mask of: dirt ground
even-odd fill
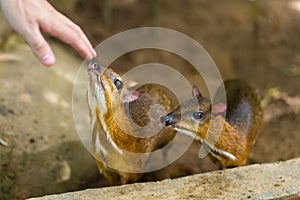
[[[151,1],[132,0],[120,1],[115,0],[111,1],[111,12],[110,25],[104,25],[102,1],[57,1],[51,0],[57,9],[64,13],[81,26],[95,47],[109,36],[133,28],[154,25],[177,30],[190,36],[201,44],[211,56],[217,65],[224,79],[236,77],[245,80],[256,88],[261,97],[264,108],[264,123],[257,141],[252,150],[249,160],[249,164],[272,162],[290,159],[300,156],[300,118],[299,114],[300,110],[300,0],[259,0],[256,10],[252,1],[244,0],[192,0],[158,1],[158,7],[157,16],[151,12]],[[0,77],[4,80],[13,80],[11,86],[8,82],[2,81],[0,101],[0,139],[10,141],[13,134],[14,140],[26,140],[25,145],[18,151],[23,152],[33,151],[38,148],[46,149],[46,143],[63,143],[70,133],[74,135],[74,128],[65,124],[72,124],[72,114],[62,115],[64,109],[70,109],[71,99],[71,83],[66,76],[63,83],[52,82],[51,74],[69,74],[58,70],[50,73],[49,78],[46,71],[38,69],[38,75],[34,68],[39,67],[36,61],[32,62],[23,62],[15,58],[15,62],[7,62],[0,59]],[[0,178],[6,177],[8,181],[4,192],[11,191],[11,187],[15,187],[13,197],[22,199],[26,197],[106,185],[102,177],[98,176],[94,166],[93,173],[89,173],[89,182],[77,182],[75,187],[70,187],[74,182],[68,181],[61,190],[47,190],[39,189],[36,193],[25,192],[19,188],[26,187],[26,180],[33,178],[22,172],[29,162],[37,162],[36,158],[25,159],[20,163],[24,166],[14,168],[22,173],[10,173],[12,166],[3,161],[9,157],[1,157],[3,164],[0,169]],[[129,69],[140,64],[152,62],[161,63],[181,69],[183,74],[193,82],[197,84],[197,77],[189,64],[175,55],[158,51],[146,50],[130,53],[123,56],[112,65],[115,66],[123,65],[118,72],[123,73]],[[164,178],[173,178],[190,174],[210,171],[218,168],[207,159],[195,162],[200,145],[194,143],[183,157],[178,160],[176,165],[145,176],[145,180],[158,180]],[[13,52],[22,40],[15,36],[6,37],[10,31],[0,27],[0,54]],[[62,60],[60,64],[65,66],[75,61],[80,63],[76,53],[69,47],[60,43],[52,38],[48,38],[68,51],[58,51]],[[74,157],[68,145],[62,151],[68,154],[67,158],[55,157],[64,167],[64,160],[71,161]],[[31,138],[29,133],[34,132],[49,132],[49,137]],[[65,94],[53,103],[51,99],[53,93]],[[19,178],[17,174],[21,174],[23,182],[16,184],[10,183]],[[29,76],[24,76],[26,67],[31,68]],[[65,70],[70,70],[71,78],[76,72],[68,66]],[[18,65],[22,70],[10,69],[11,65]],[[35,102],[30,110],[26,108],[28,102]],[[50,92],[41,94],[42,87],[48,88]],[[0,146],[0,151],[10,151]],[[41,81],[43,85],[37,85],[36,81]],[[12,92],[9,88],[19,88]],[[17,55],[23,52],[17,50]],[[45,101],[39,101],[40,97]],[[52,180],[58,180],[56,176]],[[77,137],[71,136],[72,140]],[[47,164],[41,165],[46,168]],[[80,180],[85,178],[81,175]]]
[[[213,58],[219,68],[224,79],[235,77],[248,81],[252,85],[257,88],[263,100],[265,121],[261,134],[253,150],[252,162],[258,163],[285,160],[296,157],[300,155],[300,135],[297,125],[300,102],[299,96],[300,92],[298,85],[300,81],[300,27],[299,23],[300,15],[300,5],[298,1],[265,0],[258,1],[258,9],[254,11],[252,1],[234,0],[217,0],[211,1],[205,0],[160,1],[158,14],[157,25],[183,32],[199,42]],[[110,29],[102,25],[104,20],[97,14],[103,10],[101,3],[92,2],[81,5],[75,9],[76,14],[70,11],[70,16],[82,26],[95,46],[108,36],[132,28],[153,25],[151,9],[151,1],[133,1],[122,2],[112,1],[112,24]],[[193,73],[187,63],[173,55],[167,53],[141,52],[135,52],[122,57],[116,65],[122,65],[122,70],[126,71],[132,66],[150,62],[157,62],[187,69],[183,73],[193,80]],[[89,21],[93,24],[102,24],[96,28],[85,21]],[[80,9],[82,13],[78,15]]]

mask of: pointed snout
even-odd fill
[[[101,66],[95,61],[91,61],[88,65],[88,71],[96,71],[100,72],[101,68]]]
[[[174,125],[175,124],[175,120],[173,116],[171,115],[167,115],[160,118],[161,123],[162,123],[166,126]]]

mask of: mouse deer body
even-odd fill
[[[262,123],[262,109],[256,93],[253,88],[246,83],[237,79],[224,81],[227,101],[227,104],[219,102],[213,105],[209,99],[202,97],[197,87],[194,86],[193,91],[193,96],[196,98],[185,101],[177,108],[172,112],[160,119],[166,126],[170,126],[182,133],[193,137],[202,142],[202,145],[208,149],[213,159],[219,164],[221,168],[240,166],[246,165],[247,159],[250,152],[251,148],[255,141]],[[215,132],[216,127],[221,127],[224,123],[221,133]],[[212,125],[208,134],[209,127],[212,123]],[[191,102],[196,99],[196,103]],[[226,112],[226,116],[224,116],[225,110]]]
[[[94,153],[97,158],[97,163],[99,170],[111,184],[123,184],[136,182],[141,177],[142,173],[133,173],[143,171],[148,156],[135,159],[129,155],[132,153],[146,153],[154,151],[171,141],[176,132],[170,128],[162,126],[158,132],[148,137],[144,137],[145,132],[154,130],[153,126],[159,127],[160,124],[159,119],[164,113],[156,113],[158,121],[150,124],[151,119],[150,114],[150,108],[154,105],[160,105],[167,112],[171,112],[171,102],[165,92],[155,85],[145,85],[133,91],[129,91],[125,88],[120,76],[110,68],[103,68],[97,62],[93,61],[88,66],[89,79],[87,96],[90,113],[91,125],[92,126],[93,148]],[[145,129],[137,129],[136,126],[141,127]],[[117,168],[110,166],[117,166]],[[128,169],[123,171],[121,169]]]

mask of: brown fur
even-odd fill
[[[227,99],[227,108],[226,117],[219,115],[211,117],[211,110],[213,106],[208,99],[198,96],[197,99],[198,103],[192,103],[192,100],[188,100],[182,103],[183,104],[167,115],[174,117],[175,122],[172,126],[179,129],[188,131],[204,142],[204,145],[208,143],[213,147],[211,154],[214,158],[218,157],[221,159],[213,159],[219,163],[222,168],[246,165],[247,159],[251,149],[259,132],[259,130],[262,124],[262,109],[256,93],[255,93],[254,89],[244,82],[239,80],[229,80],[224,82]],[[191,118],[191,114],[199,110],[203,110],[206,116],[205,121],[197,122]],[[237,160],[232,160],[229,158],[214,150],[215,148],[229,153],[235,156]],[[224,126],[221,129],[221,134],[217,133],[216,128],[220,127],[224,122]],[[211,124],[213,125],[208,134],[208,129]]]
[[[91,118],[96,117],[96,122],[93,128],[93,141],[94,151],[97,157],[102,159],[96,161],[100,172],[104,175],[112,185],[136,182],[140,178],[142,174],[138,173],[129,173],[114,169],[108,166],[116,166],[120,169],[124,168],[138,171],[142,171],[147,160],[147,158],[136,159],[134,161],[130,156],[122,155],[114,149],[107,139],[107,134],[109,134],[113,142],[123,151],[139,153],[144,153],[153,151],[168,143],[174,137],[175,133],[171,128],[164,127],[154,136],[146,138],[139,138],[129,134],[129,133],[138,135],[142,134],[136,130],[126,114],[123,102],[124,97],[128,92],[124,87],[120,92],[116,89],[112,79],[117,77],[121,81],[121,77],[111,69],[107,69],[101,73],[101,82],[96,84],[103,87],[104,99],[107,110],[105,113],[99,106],[93,107],[89,104]],[[172,107],[171,103],[166,94],[162,89],[157,86],[152,84],[143,86],[137,89],[139,93],[139,98],[132,102],[128,103],[129,113],[134,123],[140,126],[145,126],[150,122],[149,111],[150,107],[154,104],[160,104],[168,113]],[[96,136],[97,136],[104,147],[109,152],[107,156],[103,155],[103,153],[96,151]],[[92,77],[94,75],[90,73],[90,85],[93,84],[96,79]],[[95,98],[92,94],[88,94],[88,98]],[[143,129],[143,131],[151,130],[153,127],[149,126],[147,130]],[[107,132],[104,132],[105,125],[107,128]]]

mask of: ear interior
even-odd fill
[[[129,103],[134,101],[138,99],[140,95],[140,92],[135,90],[134,91],[130,91],[125,94],[123,98],[123,103]]]
[[[213,116],[221,114],[225,112],[227,108],[227,105],[223,103],[218,103],[214,105],[213,104],[212,111],[212,115],[215,115]]]
[[[194,85],[192,91],[193,96],[197,98],[201,98],[202,96],[197,86]]]

